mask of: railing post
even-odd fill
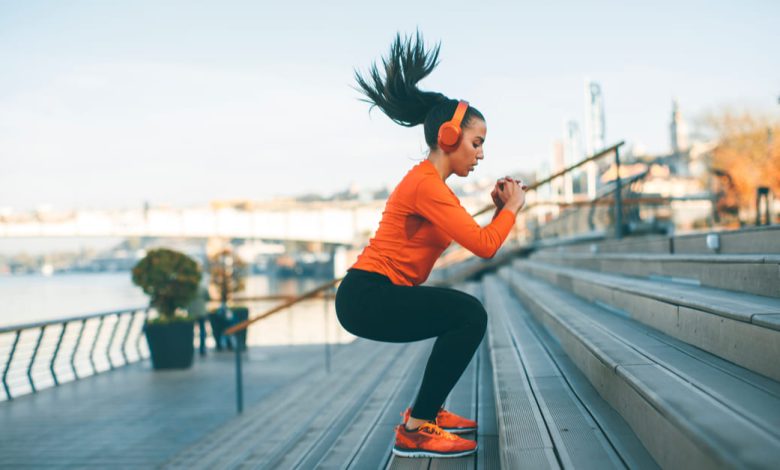
[[[77,371],[75,367],[75,357],[78,351],[85,326],[88,319],[82,319],[80,329],[77,338],[73,351],[71,355],[70,364],[74,375],[74,379],[78,380],[79,378]]]
[[[17,330],[14,341],[12,345],[10,353],[3,372],[2,381],[5,391],[8,400],[12,400],[13,398],[10,392],[10,389],[7,384],[7,376],[16,350],[21,333],[21,330]]]
[[[329,308],[328,299],[328,293],[330,289],[326,289],[323,293],[324,308],[324,312],[325,348],[325,356],[326,372],[330,374],[330,346],[329,342],[328,319]]]
[[[120,313],[116,313],[116,321],[114,327],[112,328],[112,332],[107,346],[106,353],[106,358],[109,364],[109,369],[112,370],[115,368],[112,362],[110,355],[111,348],[120,322]]]
[[[620,240],[623,236],[622,206],[621,181],[620,170],[619,147],[615,147],[615,165],[616,169],[615,192],[615,238]]]
[[[89,357],[89,361],[93,369],[93,374],[97,374],[97,370],[95,366],[94,359],[94,352],[101,332],[105,317],[101,316],[99,319],[99,322],[95,336],[95,338],[90,349]]]
[[[52,358],[50,362],[50,371],[56,387],[60,385],[59,384],[54,367],[55,362],[63,340],[68,325],[68,321],[63,324],[62,330],[55,348]]]
[[[772,221],[771,206],[769,195],[769,187],[762,187],[757,187],[756,198],[756,226],[767,225],[771,225]],[[762,221],[761,206],[762,208],[762,199],[765,206],[765,221]]]
[[[35,387],[31,372],[43,337],[45,333],[46,326],[45,325],[41,327],[40,332],[27,369],[27,374],[30,385],[34,394],[37,392]]]
[[[144,335],[145,329],[145,325],[149,315],[149,307],[144,311],[144,315],[142,319],[141,332],[138,336],[136,343],[136,350],[138,355],[139,361],[143,358],[140,347],[141,340]]]
[[[237,413],[241,414],[243,410],[243,397],[242,374],[242,369],[241,348],[236,334],[232,334],[231,338],[234,347],[236,360],[236,387],[237,409]]]
[[[120,347],[122,356],[126,366],[129,362],[126,353],[126,346],[137,312],[138,311],[132,311],[130,314],[130,318],[124,335]]]

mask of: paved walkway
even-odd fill
[[[61,467],[147,468],[157,466],[236,417],[234,354],[210,352],[205,358],[197,357],[193,369],[177,371],[153,371],[148,361],[132,365],[0,404],[0,468]],[[252,347],[244,361],[245,407],[251,407],[280,387],[310,370],[325,368],[324,345]],[[331,346],[332,353],[344,346]]]

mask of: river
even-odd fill
[[[148,305],[148,299],[141,289],[132,284],[130,272],[117,273],[76,273],[47,276],[35,274],[31,275],[0,276],[0,326],[6,326],[124,309],[142,307]],[[274,294],[295,295],[313,287],[326,280],[313,278],[291,279],[277,279],[262,275],[254,275],[247,279],[245,290],[238,295],[245,296],[261,296]]]

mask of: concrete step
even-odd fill
[[[595,250],[599,253],[645,253],[668,254],[780,254],[780,225],[776,225],[743,228],[734,230],[712,231],[711,230],[671,236],[663,235],[633,236],[620,239],[595,240],[582,240],[578,243],[576,238],[561,244],[553,240],[537,244],[539,248],[546,251],[591,252]],[[706,239],[714,235],[718,237],[718,248],[714,249],[709,246]]]
[[[588,300],[601,303],[676,338],[775,380],[780,380],[780,363],[775,358],[780,357],[780,299],[671,282],[639,279],[572,268],[566,268],[530,260],[518,260],[513,263],[514,268],[555,284]]]
[[[657,465],[624,420],[610,407],[565,356],[552,338],[546,335],[509,290],[505,283],[494,276],[486,276],[483,281],[485,300],[491,324],[491,352],[497,362],[494,377],[501,440],[502,468],[521,468],[527,466],[542,468],[570,468],[595,469],[618,468],[656,469]]]
[[[603,398],[621,414],[662,468],[772,468],[780,458],[780,437],[778,433],[778,411],[780,407],[780,384],[732,365],[719,368],[721,360],[702,351],[692,356],[673,339],[657,331],[650,335],[650,329],[629,318],[623,317],[584,300],[553,285],[512,269],[502,269],[499,273],[529,310],[559,342],[570,358],[587,377]]]
[[[434,339],[412,343],[383,343],[358,338],[353,344],[343,346],[334,358],[331,372],[319,371],[286,386],[261,403],[179,454],[167,464],[165,468],[381,468],[396,469],[419,468],[497,468],[497,445],[491,449],[480,449],[478,455],[455,459],[423,459],[397,458],[390,453],[395,440],[394,427],[401,422],[400,412],[412,404],[418,390]],[[479,422],[495,422],[494,408],[479,400],[480,378],[485,376],[478,369],[478,357],[468,367],[445,403],[445,407],[465,416],[475,416],[483,409]],[[476,438],[473,433],[464,437]]]
[[[362,393],[352,398],[346,397],[340,410],[335,410],[331,418],[324,416],[320,423],[313,423],[306,431],[306,438],[297,441],[282,453],[281,458],[270,460],[266,468],[318,468],[329,469],[380,467],[388,460],[391,446],[394,441],[394,428],[401,420],[399,410],[403,409],[414,394],[430,347],[430,343],[418,342],[404,345],[404,350]],[[329,403],[325,406],[338,408],[337,403]],[[358,387],[358,383],[353,383],[354,388]]]
[[[169,461],[165,468],[238,468],[249,462],[258,467],[263,467],[269,460],[279,456],[280,450],[290,447],[305,434],[305,430],[319,423],[322,416],[332,419],[332,413],[339,408],[331,405],[358,397],[399,357],[406,345],[378,343],[358,338],[353,344],[343,346],[334,357],[331,372],[327,373],[323,368],[277,390],[274,394],[202,440],[194,444]]]
[[[679,254],[603,253],[574,253],[546,251],[532,254],[530,259],[564,267],[570,267],[600,272],[671,281],[693,285],[699,285],[733,291],[744,292],[763,296],[780,297],[780,255],[728,255],[706,254],[693,255]]]

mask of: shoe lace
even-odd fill
[[[458,437],[451,433],[445,431],[435,424],[431,422],[426,422],[421,425],[418,431],[425,431],[431,434],[439,435],[448,440],[458,440]]]

